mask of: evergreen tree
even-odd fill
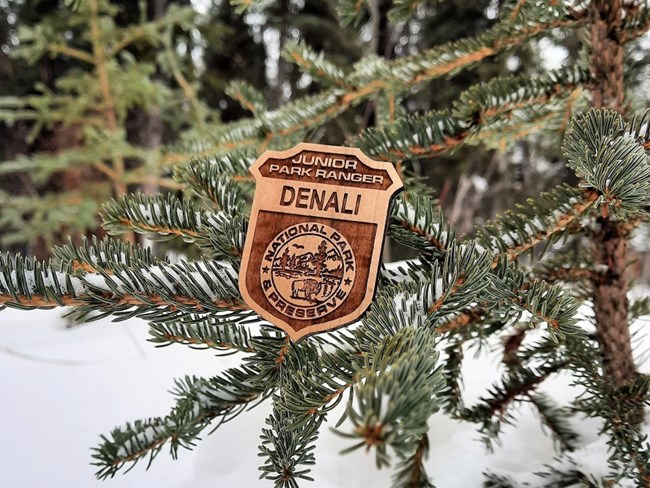
[[[6,123],[28,123],[32,127],[27,141],[34,143],[37,153],[30,156],[15,156],[14,160],[0,163],[1,177],[21,172],[34,183],[32,194],[17,197],[6,192],[0,193],[0,204],[2,208],[3,243],[34,242],[36,238],[45,238],[50,242],[63,242],[62,234],[78,234],[98,228],[96,216],[99,202],[126,193],[129,186],[148,185],[153,179],[158,185],[176,187],[160,168],[161,154],[153,130],[148,130],[148,138],[138,137],[137,125],[147,125],[146,115],[143,121],[134,123],[135,111],[162,107],[162,118],[173,112],[177,123],[198,124],[206,114],[177,62],[174,37],[178,26],[190,26],[194,15],[190,9],[173,6],[163,15],[154,11],[154,20],[148,20],[145,2],[125,2],[124,6],[104,0],[89,0],[65,7],[57,2],[32,2],[13,13],[18,20],[17,45],[7,49],[13,58],[29,64],[42,63],[49,67],[50,77],[35,85],[35,92],[7,92],[0,99],[0,118]],[[186,96],[180,98],[159,75],[160,69],[166,70]],[[191,108],[187,113],[179,109],[179,99],[188,101]],[[37,19],[31,19],[35,12],[40,12]]]
[[[35,63],[29,63],[25,60],[10,55],[19,43],[17,32],[21,25],[34,25],[44,16],[51,15],[57,7],[57,1],[35,1],[26,2],[7,2],[3,7],[2,73],[0,81],[0,96],[17,98],[26,97],[35,93],[32,87],[37,86],[53,89],[53,81],[65,68],[66,63],[62,58],[52,59],[45,57]],[[7,120],[0,116],[0,137],[3,143],[0,147],[0,161],[10,161],[15,159],[18,154],[25,154],[32,150],[54,151],[66,145],[76,144],[75,138],[65,134],[65,129],[60,125],[39,131],[37,137],[30,137],[29,122],[24,120]],[[36,194],[38,190],[33,181],[24,174],[16,172],[5,175],[0,180],[0,193],[4,196],[10,194],[19,201],[23,196]],[[74,169],[60,172],[39,189],[47,189],[65,187],[69,190],[75,183]],[[11,239],[8,230],[12,223],[6,211],[0,217],[0,228],[3,234],[2,245],[19,249],[23,248],[21,239]],[[40,255],[39,248],[50,248],[41,238],[35,243],[32,251]],[[62,133],[64,137],[58,137],[58,132]]]
[[[439,198],[439,203],[458,232],[471,233],[477,219],[486,220],[496,213],[506,210],[515,203],[525,202],[526,198],[538,188],[547,188],[558,180],[552,181],[552,172],[538,173],[529,179],[533,182],[543,181],[536,189],[528,180],[526,186],[518,185],[528,174],[518,169],[526,166],[526,159],[518,164],[512,160],[519,147],[536,146],[529,138],[495,148],[482,145],[464,145],[452,152],[435,157],[435,162],[424,158],[414,162],[412,171],[420,173]],[[444,2],[422,3],[422,14],[409,18],[403,30],[407,37],[407,43],[397,46],[401,52],[408,53],[414,46],[419,50],[477,35],[494,25],[497,21],[501,2],[492,2],[488,0],[454,0]],[[410,110],[425,111],[445,109],[449,103],[473,85],[492,79],[500,75],[535,76],[542,60],[533,43],[525,43],[495,55],[488,63],[481,63],[443,78],[433,79],[424,89],[406,95],[405,103],[409,104]],[[548,146],[556,148],[561,140],[561,134],[554,134]],[[484,180],[489,182],[489,186],[481,184]],[[541,141],[547,141],[550,137],[544,137]],[[454,19],[453,24],[445,19]]]
[[[187,377],[176,382],[177,404],[167,416],[132,422],[107,434],[93,455],[102,479],[145,458],[153,459],[166,445],[175,457],[180,447],[191,448],[200,434],[268,398],[274,406],[261,435],[262,476],[281,486],[298,486],[316,461],[314,444],[334,405],[348,402],[339,428],[350,440],[350,449],[364,447],[374,450],[379,467],[395,460],[394,486],[432,486],[423,465],[428,451],[427,420],[436,411],[477,424],[488,446],[498,439],[503,425],[514,422],[517,404],[531,404],[565,456],[579,441],[566,420],[568,412],[537,388],[560,372],[568,372],[583,390],[572,406],[576,411],[602,419],[610,450],[610,474],[602,486],[628,478],[645,487],[650,481],[650,450],[638,426],[650,397],[647,376],[638,373],[632,355],[629,323],[650,312],[649,300],[627,303],[626,244],[635,227],[647,220],[650,201],[650,116],[631,113],[624,84],[625,46],[650,28],[649,6],[618,0],[578,2],[515,1],[496,24],[479,35],[390,60],[368,55],[349,68],[335,64],[303,43],[292,43],[284,53],[325,88],[269,112],[261,95],[250,90],[238,97],[253,110],[253,117],[220,126],[210,138],[172,154],[179,162],[204,153],[176,171],[177,182],[189,186],[202,200],[182,200],[173,196],[125,195],[103,206],[104,227],[111,235],[134,231],[178,237],[197,245],[204,257],[172,264],[133,244],[111,239],[85,241],[83,245],[55,248],[55,262],[48,263],[7,255],[0,260],[0,305],[25,309],[71,306],[79,319],[140,317],[150,322],[152,341],[245,353],[243,364],[211,378]],[[379,127],[369,128],[348,142],[374,157],[392,160],[399,169],[404,161],[436,157],[466,144],[500,145],[539,130],[561,130],[574,118],[562,145],[567,164],[580,181],[576,186],[561,185],[479,228],[474,239],[459,239],[431,200],[406,176],[408,188],[391,209],[389,233],[395,240],[416,250],[419,258],[381,274],[379,294],[358,325],[295,343],[251,312],[238,294],[237,280],[247,221],[242,215],[249,163],[266,147],[287,148],[352,107],[373,99],[392,115]],[[564,29],[585,39],[581,64],[534,77],[505,77],[467,88],[447,110],[411,114],[400,101],[432,80],[469,67],[553,29]],[[463,348],[496,337],[503,338],[503,375],[475,405],[466,405],[462,393]],[[344,23],[360,20],[371,2],[342,0],[339,6]],[[591,478],[573,467],[569,473],[551,472],[561,487]],[[417,0],[395,1],[389,15],[400,18],[420,8]],[[593,317],[578,320],[579,305],[593,308]],[[508,481],[490,474],[487,486],[509,486]],[[530,338],[530,330],[540,329],[542,337]],[[571,246],[580,253],[564,252]]]
[[[278,107],[289,97],[294,98],[318,92],[320,88],[318,80],[299,70],[295,60],[288,56],[279,56],[279,49],[286,45],[301,40],[318,50],[325,50],[330,58],[344,65],[359,57],[361,50],[358,33],[352,27],[342,28],[338,26],[336,14],[336,1],[308,2],[293,0],[263,3],[253,11],[254,15],[240,15],[242,6],[232,5],[225,0],[213,1],[201,29],[205,44],[203,57],[204,71],[201,77],[201,98],[211,106],[220,110],[222,121],[231,122],[256,112],[261,108]],[[336,142],[342,138],[340,125],[346,122],[339,120],[339,124],[334,123],[319,127],[320,142]],[[206,133],[198,134],[199,139],[204,138]]]
[[[213,107],[220,109],[222,121],[229,122],[239,119],[247,113],[247,109],[232,98],[226,95],[229,80],[236,76],[242,81],[264,92],[267,85],[265,62],[266,58],[262,35],[247,24],[243,16],[236,13],[235,8],[226,1],[213,2],[206,15],[207,20],[201,27],[201,33],[205,41],[205,48],[202,58],[205,69],[201,77],[201,98]],[[215,28],[216,24],[222,28]]]

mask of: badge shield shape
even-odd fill
[[[250,167],[256,186],[239,277],[239,288],[246,303],[263,318],[285,331],[293,341],[314,333],[335,329],[353,322],[367,310],[374,296],[391,198],[404,187],[392,164],[375,161],[365,156],[359,149],[303,143],[286,151],[267,151]]]

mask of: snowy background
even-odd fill
[[[137,318],[120,324],[104,321],[68,329],[61,310],[23,312],[7,310],[0,313],[0,380],[2,395],[2,418],[0,425],[0,487],[74,487],[103,486],[107,488],[155,486],[159,488],[183,487],[272,486],[271,482],[258,480],[257,438],[270,406],[265,404],[237,418],[203,439],[193,451],[181,450],[179,460],[174,461],[163,450],[147,472],[141,462],[130,472],[102,482],[95,480],[90,448],[98,444],[99,436],[128,420],[165,415],[172,404],[173,379],[187,374],[210,375],[240,362],[240,356],[215,357],[213,350],[196,351],[182,346],[157,348],[147,341],[147,324]],[[481,486],[483,471],[487,469],[523,481],[536,480],[532,473],[552,462],[555,455],[551,439],[545,436],[533,411],[525,405],[519,413],[518,429],[506,427],[502,445],[492,455],[486,452],[472,424],[455,422],[438,413],[430,422],[431,451],[427,465],[438,488]],[[317,444],[317,464],[312,473],[317,482],[301,485],[328,488],[372,486],[378,488],[390,486],[391,470],[376,471],[373,452],[359,451],[341,457],[338,453],[351,444],[325,428]],[[604,441],[597,439],[597,423],[573,419],[587,448],[573,455],[576,462],[590,464],[593,474],[606,474]],[[468,404],[482,394],[489,378],[497,379],[498,355],[488,355],[468,360],[465,372],[466,397]],[[563,376],[545,386],[557,400],[569,400],[574,393],[568,386],[568,376]],[[330,417],[331,425],[340,411]]]

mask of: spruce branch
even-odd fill
[[[174,166],[174,179],[183,185],[193,190],[206,201],[217,208],[221,208],[225,199],[226,208],[233,208],[228,197],[232,192],[238,191],[236,184],[244,184],[252,180],[249,170],[250,165],[255,161],[255,154],[250,151],[232,151],[221,154],[214,154],[209,157],[202,157],[194,159],[187,164]],[[227,183],[221,180],[230,179],[233,183],[232,189],[227,189],[228,193],[225,198],[220,192],[219,188],[226,187]]]
[[[103,279],[97,287],[96,280],[90,281],[89,276],[81,278],[89,290],[89,294],[93,299],[102,301],[106,305],[118,306],[122,304],[124,295],[139,297],[141,301],[134,310],[126,307],[118,312],[113,310],[112,314],[124,318],[135,316],[146,318],[150,317],[155,320],[162,310],[156,310],[160,308],[188,313],[198,313],[219,312],[231,310],[247,310],[248,308],[241,300],[237,284],[237,276],[230,266],[215,261],[203,260],[191,262],[182,261],[178,264],[168,265],[164,264],[144,269],[132,269],[124,268],[115,271],[110,275],[100,270],[100,274]],[[86,310],[81,308],[77,311],[83,318],[87,317]],[[106,297],[106,287],[112,292],[112,296]]]
[[[513,353],[508,364],[512,366],[522,365],[532,367],[542,362],[550,363],[564,360],[569,356],[567,344],[573,342],[574,338],[579,338],[579,340],[587,341],[594,345],[594,336],[587,334],[583,334],[582,337],[578,336],[569,336],[563,343],[559,343],[548,336],[546,336],[530,344],[521,344]]]
[[[398,388],[387,378],[391,374],[384,371],[380,374],[371,368],[380,363],[376,357],[389,344],[396,349],[405,345],[405,340],[402,336],[405,330],[417,335],[414,343],[422,345],[428,340],[434,341],[435,331],[431,324],[435,323],[437,317],[457,313],[467,307],[468,301],[485,286],[485,278],[490,268],[490,256],[477,254],[473,246],[463,248],[452,247],[442,262],[413,269],[414,276],[419,276],[420,282],[408,282],[383,289],[362,322],[362,326],[354,330],[351,335],[343,339],[346,345],[357,352],[357,369],[353,378],[355,398],[359,399],[359,388],[370,396],[360,401],[359,411],[348,409],[348,417],[353,416],[356,421],[356,430],[350,436],[363,439],[354,447],[377,445],[377,461],[380,466],[387,462],[387,445],[391,446],[401,458],[412,456],[424,431],[414,431],[408,442],[398,437],[392,438],[392,429],[377,423],[372,415],[377,413],[377,397],[375,391],[384,388]],[[435,371],[441,382],[435,387],[442,391],[444,383],[441,369]],[[331,400],[333,395],[339,397],[344,388],[340,387],[325,398]],[[396,362],[409,355],[402,351],[393,358]],[[388,372],[399,371],[398,364],[391,363]],[[431,361],[431,352],[424,352],[420,346],[416,352],[424,354]],[[375,381],[388,383],[373,386]],[[435,409],[443,402],[442,398],[436,404]],[[410,380],[402,377],[401,384]],[[409,391],[418,391],[414,386]],[[428,334],[422,338],[418,334]],[[424,414],[420,419],[428,417]]]
[[[584,212],[590,207],[593,197],[587,193],[586,202],[575,201],[575,194],[581,195],[578,191],[560,186],[556,193],[547,196],[547,200],[538,206],[531,204],[529,208],[522,207],[522,215],[509,214],[503,224],[504,229],[511,229],[507,245],[513,246],[510,254],[503,237],[492,229],[492,237],[468,241],[473,250],[475,245],[479,251],[473,258],[466,254],[466,258],[472,259],[478,256],[482,259],[490,259],[492,270],[489,275],[490,286],[485,293],[480,293],[479,303],[485,300],[480,306],[495,307],[496,303],[531,313],[537,319],[541,319],[550,324],[549,331],[553,337],[559,338],[566,334],[574,334],[579,332],[575,325],[574,314],[578,307],[569,294],[560,286],[554,286],[539,280],[529,283],[526,275],[508,264],[508,260],[516,256],[516,251],[522,249],[511,235],[518,231],[521,238],[531,239],[529,246],[563,229],[575,219],[574,211]],[[431,211],[426,210],[431,207],[425,200],[417,203],[417,208],[424,209],[418,212],[408,211],[398,205],[394,206],[397,211],[393,214],[400,217],[401,227],[406,228],[419,239],[427,235],[426,244],[419,249],[426,250],[431,248],[430,232],[434,231],[441,235],[446,232],[439,230],[445,227],[432,225]],[[481,320],[481,314],[469,309],[447,310],[439,327],[441,332],[453,330]],[[495,242],[502,244],[502,253],[494,256],[483,248],[483,244],[492,246]],[[433,248],[437,251],[438,259],[442,259],[449,251],[434,244]],[[533,215],[537,218],[534,231],[530,223]],[[543,222],[538,215],[548,215]],[[412,269],[409,273],[413,276],[417,274]],[[444,239],[435,238],[436,244]],[[543,230],[544,224],[549,225],[548,229]],[[558,210],[558,202],[564,202]],[[412,238],[410,242],[419,241]]]
[[[511,259],[517,255],[515,251],[523,249],[515,239],[515,232],[519,232],[522,243],[524,239],[534,239],[527,242],[529,246],[562,230],[575,219],[575,213],[585,212],[590,206],[593,196],[587,194],[584,202],[576,201],[575,196],[582,193],[565,187],[561,187],[538,206],[531,204],[529,208],[522,207],[522,215],[509,214],[502,224],[505,229],[513,229],[507,235],[509,242],[505,244],[504,237],[492,229],[492,236],[488,239],[479,237],[477,246],[483,259],[492,259],[492,272],[489,276],[492,284],[485,295],[486,305],[492,308],[497,302],[519,310],[532,313],[534,317],[548,322],[550,326],[549,330],[553,337],[560,337],[566,333],[571,334],[578,333],[573,316],[578,306],[563,288],[538,281],[528,284],[528,277],[507,264],[506,255]],[[425,210],[432,207],[424,202],[417,202],[417,208],[423,208],[421,212],[405,211],[404,206],[396,205],[395,215],[401,217],[402,228],[406,228],[419,239],[423,236],[430,236],[431,229],[441,234],[440,227],[432,226],[431,211]],[[451,319],[448,311],[445,315],[446,319],[440,324],[440,331],[449,331],[469,324],[481,319],[481,314],[474,313],[470,310],[457,309]],[[483,245],[494,245],[496,241],[502,245],[502,254],[492,257],[483,249]],[[433,248],[438,252],[438,256],[445,256],[449,250],[440,248],[434,244]],[[431,248],[431,239],[427,238],[420,250],[427,250]],[[535,217],[535,231],[529,222]],[[545,215],[545,223],[538,215]],[[436,244],[444,239],[435,238]],[[473,245],[476,241],[467,241]],[[513,246],[512,251],[507,246]]]
[[[200,128],[205,127],[205,117],[206,107],[199,99],[197,95],[197,90],[194,85],[185,76],[179,64],[178,57],[174,43],[174,39],[176,27],[173,23],[167,23],[164,35],[162,37],[162,43],[164,47],[164,62],[160,64],[163,68],[170,72],[179,87],[192,108],[192,121]],[[169,10],[174,11],[174,6]]]
[[[577,442],[579,438],[578,434],[574,431],[566,420],[569,415],[568,409],[557,406],[547,395],[540,392],[536,392],[527,395],[530,401],[536,409],[544,426],[550,431],[554,440],[560,447],[562,451],[573,451],[577,446]]]
[[[207,240],[210,226],[218,219],[219,214],[197,211],[189,201],[180,199],[172,194],[158,195],[148,195],[138,193],[113,200],[105,204],[100,214],[102,218],[104,227],[109,234],[119,234],[132,231],[148,234],[158,234],[162,240],[179,236],[187,242],[196,243],[201,246],[208,247]]]
[[[382,337],[393,336],[399,328],[411,325],[434,326],[439,321],[462,312],[480,296],[489,284],[486,278],[490,273],[490,255],[477,253],[473,245],[465,246],[454,245],[447,252],[443,260],[430,263],[424,262],[410,271],[412,279],[387,288],[380,292],[363,320],[363,327],[354,330],[359,349],[363,351],[381,341]]]
[[[225,158],[225,172],[233,173],[227,169],[229,163],[236,163],[240,155],[256,150],[261,138],[259,122],[254,119],[245,118],[237,121],[211,126],[209,132],[203,130],[185,137],[183,142],[178,142],[168,148],[161,156],[159,163],[162,168],[171,168],[181,164],[185,164],[193,160],[200,159]],[[247,175],[247,168],[241,175]],[[235,158],[230,158],[231,153]]]
[[[325,58],[323,53],[318,53],[311,49],[307,44],[302,41],[293,41],[286,44],[281,55],[288,61],[294,63],[301,68],[301,70],[326,86],[335,86],[347,89],[353,88],[348,85],[346,74],[343,70],[330,61]]]
[[[326,418],[325,412],[306,414],[295,409],[296,393],[300,387],[300,381],[295,379],[301,377],[311,378],[323,372],[316,369],[323,352],[317,340],[304,341],[299,347],[286,341],[276,359],[276,363],[280,368],[278,373],[277,388],[273,398],[274,408],[266,423],[272,428],[262,430],[262,442],[259,455],[265,459],[260,469],[262,473],[260,478],[272,479],[277,487],[296,487],[299,479],[312,480],[308,475],[315,461],[314,452],[319,428]]]
[[[93,450],[94,465],[98,467],[96,475],[99,479],[111,478],[124,467],[130,465],[129,470],[144,458],[149,457],[148,467],[160,452],[165,444],[169,444],[170,453],[173,458],[177,457],[179,448],[191,449],[203,430],[218,418],[220,424],[237,416],[252,402],[268,395],[268,390],[272,385],[265,387],[254,382],[257,370],[247,367],[236,369],[230,369],[211,379],[203,379],[191,377],[176,381],[176,389],[174,394],[177,398],[175,406],[168,416],[161,418],[154,418],[128,423],[123,427],[114,429],[108,436],[102,436],[102,444]]]
[[[337,406],[342,399],[343,395],[356,380],[355,372],[358,364],[358,358],[352,352],[350,343],[336,339],[340,333],[331,334],[331,338],[337,346],[337,350],[332,353],[311,349],[307,362],[310,366],[307,371],[300,369],[295,369],[285,380],[283,385],[281,406],[294,416],[294,421],[298,424],[310,416],[323,416]]]
[[[622,116],[613,111],[605,109],[592,110],[576,118],[564,141],[563,148],[569,165],[584,182],[585,186],[598,190],[599,197],[596,203],[602,208],[604,215],[610,215],[617,219],[626,219],[627,217],[647,213],[646,208],[650,202],[650,165],[638,124],[631,126],[625,122]]]
[[[355,429],[344,436],[360,441],[345,451],[363,447],[376,449],[376,461],[378,466],[388,465],[388,447],[392,448],[400,459],[412,456],[417,452],[420,440],[427,430],[427,419],[440,408],[442,402],[439,395],[444,387],[444,380],[438,362],[438,354],[435,350],[435,333],[429,327],[407,326],[398,330],[394,335],[385,337],[366,357],[364,367],[359,373],[365,380],[354,386],[354,400],[348,404],[347,415]]]
[[[135,267],[144,268],[157,265],[162,262],[169,263],[167,258],[159,259],[154,256],[150,249],[146,249],[138,245],[112,239],[108,237],[100,240],[94,235],[90,240],[83,235],[81,244],[78,248],[69,237],[68,244],[53,248],[54,263],[61,269],[72,275],[82,275],[86,273],[97,273],[100,268],[110,275],[116,269]]]
[[[291,102],[276,110],[260,115],[258,124],[260,133],[268,141],[274,137],[280,136],[284,137],[304,131],[315,126],[319,126],[339,115],[351,106],[361,102],[364,94],[354,93],[346,93],[339,89],[330,89],[316,95],[310,96]]]
[[[453,315],[465,309],[473,296],[486,286],[485,277],[490,268],[489,256],[480,256],[470,247],[453,247],[441,263],[425,263],[411,268],[408,272],[409,280],[384,287],[365,316],[360,327],[350,332],[342,332],[329,335],[336,346],[336,352],[311,354],[308,361],[315,366],[309,374],[299,372],[293,375],[283,390],[284,406],[297,416],[323,414],[329,411],[342,399],[342,395],[354,384],[365,381],[358,371],[363,365],[364,355],[369,354],[384,338],[393,336],[404,327],[416,326],[434,330],[432,324],[449,314]],[[314,376],[313,370],[321,372]]]
[[[443,408],[446,414],[456,415],[465,408],[462,393],[463,382],[462,375],[462,368],[464,356],[463,347],[466,341],[464,337],[452,337],[449,341],[444,350],[446,356],[443,362],[443,373],[446,387],[443,393],[443,397],[444,401]]]
[[[509,113],[507,117],[494,117],[490,119],[489,124],[484,124],[477,126],[477,130],[468,134],[465,144],[483,144],[492,148],[503,148],[515,141],[520,140],[542,130],[552,133],[557,133],[564,129],[576,99],[581,95],[583,89],[579,88],[572,92],[552,98],[545,104],[534,104],[515,109]]]
[[[476,63],[505,49],[515,46],[540,33],[555,28],[577,26],[584,22],[584,12],[572,11],[563,4],[554,6],[544,2],[529,2],[523,16],[515,22],[505,19],[484,33],[476,37],[450,42],[416,55],[400,58],[391,64],[391,78],[386,78],[387,83],[393,82],[397,85],[402,84],[403,91],[424,81],[449,74]]]
[[[509,321],[509,317],[505,318],[497,312],[492,316],[484,310],[476,307],[470,308],[448,321],[444,320],[435,329],[439,333],[449,332],[444,338],[444,351],[446,356],[443,362],[443,370],[446,386],[443,395],[445,413],[457,419],[465,407],[464,399],[462,395],[463,383],[462,367],[465,354],[463,347],[467,345],[478,344],[479,349],[485,339],[501,331]],[[504,350],[508,347],[504,344]]]
[[[114,80],[111,76],[109,69],[112,60],[108,58],[104,48],[104,37],[106,33],[103,29],[106,25],[102,20],[100,9],[100,4],[98,0],[87,0],[89,36],[97,81],[103,104],[101,112],[105,119],[105,126],[108,133],[112,135],[117,134],[119,129],[117,108],[114,99]],[[115,195],[123,195],[128,191],[123,179],[125,168],[125,160],[118,155],[111,158],[112,169],[115,173],[115,177],[112,182]],[[113,154],[110,150],[107,154]]]
[[[509,117],[514,111],[530,106],[547,104],[556,97],[565,97],[577,88],[589,84],[591,80],[588,71],[580,66],[551,71],[534,77],[513,76],[496,78],[486,83],[478,84],[462,92],[453,105],[452,114],[459,119],[478,124],[485,119],[488,123],[493,123],[495,117]]]
[[[482,397],[477,405],[465,409],[459,413],[460,418],[481,424],[480,431],[483,435],[483,440],[488,448],[492,450],[492,442],[498,438],[503,423],[510,424],[513,420],[510,407],[514,401],[526,401],[539,385],[553,374],[568,367],[570,361],[564,360],[545,364],[535,369],[521,367],[509,371],[503,380],[503,384],[495,384],[489,391],[489,397]]]
[[[96,475],[101,479],[112,477],[125,466],[130,465],[129,470],[143,458],[149,457],[149,465],[168,442],[172,458],[177,458],[179,446],[191,450],[200,434],[213,422],[218,421],[213,430],[242,413],[253,404],[270,396],[275,389],[280,375],[281,362],[277,361],[287,344],[285,339],[273,334],[264,333],[250,339],[250,344],[255,353],[245,364],[238,368],[231,368],[210,379],[187,377],[177,381],[174,394],[177,398],[176,405],[167,417],[150,419],[129,423],[125,427],[114,429],[109,436],[102,436],[102,444],[95,449],[94,463],[99,469]]]
[[[445,222],[442,212],[434,210],[434,203],[429,197],[409,194],[408,198],[400,194],[392,205],[389,220],[389,232],[392,238],[401,244],[417,250],[424,255],[440,256],[449,248],[455,237],[450,225]]]
[[[453,73],[509,48],[516,46],[537,35],[550,29],[565,27],[577,27],[583,24],[585,19],[584,12],[576,12],[562,5],[550,6],[541,2],[531,2],[526,9],[525,15],[515,22],[503,21],[478,37],[451,42],[416,55],[407,56],[388,62],[374,58],[362,59],[345,79],[353,89],[329,88],[316,95],[308,96],[290,103],[277,110],[265,112],[254,119],[246,119],[225,125],[215,131],[212,137],[212,143],[199,143],[185,151],[168,154],[162,162],[166,165],[188,161],[199,154],[208,155],[219,152],[250,148],[279,137],[285,138],[323,124],[342,113],[351,107],[387,91],[396,96],[412,90],[424,82]],[[445,151],[448,147],[432,141],[434,151]],[[364,5],[364,1],[351,5],[355,12]]]
[[[20,309],[51,308],[59,306],[72,306],[75,317],[81,320],[94,320],[109,315],[115,315],[117,321],[136,316],[157,321],[175,320],[179,314],[217,312],[248,309],[239,296],[236,276],[231,268],[212,261],[183,262],[172,265],[161,262],[157,265],[140,268],[131,268],[118,262],[112,263],[110,270],[97,269],[97,273],[86,273],[76,276],[58,270],[50,264],[17,256],[13,257],[0,255],[0,307],[6,306]]]
[[[192,23],[194,14],[192,9],[172,5],[166,12],[165,16],[155,20],[140,22],[136,25],[132,25],[118,31],[117,32],[113,41],[107,49],[107,57],[112,58],[116,56],[122,51],[135,43],[145,41],[149,42],[153,44],[160,42],[160,36],[171,28],[179,27]]]
[[[393,486],[396,488],[434,488],[428,477],[424,466],[424,462],[428,456],[429,446],[428,434],[424,434],[418,442],[415,450],[411,455],[400,461],[393,479]]]
[[[104,204],[101,216],[103,221],[103,225],[109,233],[118,234],[135,230],[142,233],[157,233],[164,236],[171,235],[181,236],[189,240],[196,239],[199,235],[199,228],[202,218],[197,213],[187,202],[183,202],[172,195],[164,195],[152,196],[141,194],[136,194],[131,196],[126,196],[108,203]]]
[[[237,80],[229,83],[225,90],[226,94],[238,102],[239,102],[242,107],[250,111],[254,115],[258,115],[263,113],[268,110],[268,105],[263,94],[250,84],[244,81]]]
[[[548,331],[552,339],[557,341],[566,339],[567,335],[584,336],[582,330],[577,324],[576,313],[579,305],[565,288],[558,285],[552,285],[538,279],[530,281],[528,276],[521,270],[509,264],[506,259],[501,259],[494,272],[488,275],[492,284],[483,295],[486,302],[495,307],[503,306],[515,313],[517,311],[530,313],[534,320],[542,320],[548,324]]]
[[[235,181],[232,176],[223,171],[222,165],[215,164],[209,159],[194,160],[188,165],[176,167],[174,178],[185,185],[200,196],[204,201],[216,210],[221,210],[230,216],[241,215],[244,204],[243,187]]]
[[[521,255],[543,242],[551,243],[565,235],[568,231],[581,229],[580,221],[593,207],[596,203],[598,196],[596,192],[571,188],[566,185],[561,185],[550,192],[541,194],[536,200],[529,199],[526,205],[517,205],[517,212],[509,211],[495,221],[484,226],[478,230],[477,240],[480,244],[494,253],[507,255],[509,260],[514,261]]]
[[[206,254],[215,259],[228,261],[235,270],[238,271],[241,263],[241,256],[243,251],[246,235],[248,223],[248,219],[240,214],[229,218],[225,215],[221,214],[217,214],[211,221],[210,226],[206,231],[206,238],[209,242],[209,246],[204,251]]]
[[[150,341],[159,347],[163,347],[175,344],[181,344],[198,349],[214,349],[225,353],[238,352],[251,353],[255,351],[250,332],[246,326],[259,323],[259,317],[251,311],[234,311],[208,315],[197,315],[193,314],[179,317],[172,322],[150,322],[149,327]],[[261,335],[278,335],[263,330]]]
[[[446,112],[430,112],[423,115],[410,115],[382,128],[369,128],[355,140],[355,146],[360,147],[363,152],[371,156],[386,158],[394,161],[406,159],[415,159],[425,157],[434,157],[446,153],[461,143],[468,135],[468,123]]]
[[[268,428],[262,428],[260,454],[265,460],[264,464],[259,468],[262,473],[259,478],[272,480],[276,488],[298,488],[298,480],[315,481],[309,475],[311,470],[309,467],[315,465],[314,444],[318,437],[318,432],[323,420],[323,416],[312,416],[297,428],[293,426],[290,414],[285,411],[275,409],[266,420]]]
[[[66,56],[79,61],[82,61],[89,64],[94,65],[95,59],[91,55],[84,51],[79,49],[74,48],[63,43],[51,43],[53,44],[48,44],[47,48],[51,56],[54,58],[60,55]]]
[[[575,401],[575,408],[589,417],[601,418],[604,422],[600,434],[607,434],[609,450],[609,465],[613,472],[617,474],[616,479],[633,478],[641,487],[650,483],[650,445],[647,441],[647,436],[639,432],[634,416],[650,404],[650,381],[646,375],[638,374],[630,381],[621,387],[617,386],[610,377],[604,375],[603,359],[597,344],[570,339],[572,370],[576,372],[575,384],[584,389]]]
[[[546,109],[569,95],[590,80],[588,72],[580,67],[555,71],[535,78],[509,77],[496,79],[488,83],[472,87],[461,94],[451,112],[431,112],[421,115],[411,115],[382,128],[371,128],[356,139],[355,144],[369,155],[396,160],[435,157],[451,150],[465,141],[484,142],[496,137],[503,137],[504,130],[520,138],[532,127],[545,124],[554,118],[556,111]]]
[[[0,226],[9,230],[0,239],[0,244],[6,246],[34,240],[46,236],[52,235],[59,231],[62,225],[72,232],[77,231],[83,233],[97,227],[97,204],[93,201],[84,201],[83,196],[80,192],[71,192],[64,194],[50,193],[40,196],[16,196],[0,191]],[[89,192],[95,189],[92,185],[88,185]]]
[[[41,262],[34,259],[26,259],[18,255],[12,258],[8,253],[0,256],[0,311],[5,307],[11,307],[26,310],[36,308],[51,308],[84,303],[77,297],[85,290],[79,279],[57,271],[48,263]]]

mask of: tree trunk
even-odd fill
[[[388,13],[392,4],[384,0],[374,0],[369,3],[371,29],[372,35],[369,44],[368,49],[376,54],[380,57],[387,59],[391,59],[394,45],[391,41],[391,25],[389,24]],[[367,126],[379,126],[382,119],[386,114],[378,113],[381,109],[379,100],[375,99],[368,104],[367,111],[367,121],[362,125]],[[382,258],[383,262],[391,262],[393,259],[393,246],[390,239],[386,239],[382,251]]]
[[[132,110],[127,121],[127,137],[131,143],[149,150],[153,152],[162,145],[164,125],[160,108],[155,106],[147,110],[138,107]],[[141,185],[140,190],[148,194],[156,194],[159,190],[159,170],[152,158],[144,163],[151,166],[146,172],[147,180]],[[167,0],[152,0],[148,2],[147,17],[151,22],[164,17],[167,7]],[[156,252],[156,242],[146,237],[141,237],[142,245]],[[163,77],[158,67],[154,76],[159,79]]]
[[[290,67],[288,62],[280,54],[277,64],[277,76],[272,91],[272,107],[279,108],[284,104],[287,98],[285,91],[286,86],[289,81],[289,71]],[[278,48],[282,50],[287,40],[288,30],[290,23],[288,18],[290,9],[290,0],[281,0],[278,5],[278,19],[277,25],[270,28],[278,30]]]
[[[162,119],[162,115],[159,107],[151,107],[150,109],[138,108],[134,109],[130,115],[127,130],[129,140],[139,146],[147,149],[154,150],[160,147],[162,143],[164,125]],[[167,0],[150,0],[148,3],[147,16],[148,20],[154,21],[164,17],[167,6]],[[158,178],[156,172],[152,169],[149,173],[152,179],[143,185],[144,192],[153,193],[158,191]],[[163,77],[158,67],[155,77],[159,79]]]
[[[600,228],[592,234],[593,240],[592,252],[595,263],[607,270],[594,281],[594,308],[598,337],[601,345],[604,361],[605,372],[615,386],[620,388],[634,378],[636,374],[636,368],[633,360],[628,320],[628,308],[626,270],[627,263],[626,254],[627,238],[626,231],[617,223],[605,218],[600,218],[598,222]]]
[[[592,0],[590,13],[591,73],[595,82],[591,92],[594,106],[598,108],[603,107],[613,109],[624,115],[625,109],[625,95],[623,71],[624,47],[620,38],[620,30],[623,18],[623,0]]]
[[[34,149],[38,152],[43,152],[54,154],[82,145],[82,128],[78,125],[68,126],[58,123],[49,130],[45,130],[40,133],[34,144]],[[83,182],[92,178],[92,170],[81,167],[71,167],[57,172],[50,177],[47,183],[41,190],[46,193],[53,193],[64,194],[82,190]],[[62,227],[55,235],[49,236],[42,235],[30,244],[30,253],[39,259],[44,260],[50,258],[52,246],[66,242],[69,233],[76,244],[81,244],[81,236],[79,232]],[[43,58],[39,64],[40,81],[50,89],[53,89],[59,74],[54,60]]]
[[[628,320],[628,308],[626,270],[627,263],[626,252],[628,233],[621,224],[606,217],[598,219],[598,230],[592,233],[592,252],[595,264],[606,270],[593,280],[595,320],[604,361],[605,373],[615,387],[620,388],[634,380],[637,373],[633,358]],[[590,6],[591,73],[595,81],[591,93],[595,108],[604,107],[625,113],[625,95],[623,79],[623,47],[620,37],[620,28],[623,17],[623,0],[594,0]],[[642,411],[637,415],[633,415],[636,421],[642,420]]]

